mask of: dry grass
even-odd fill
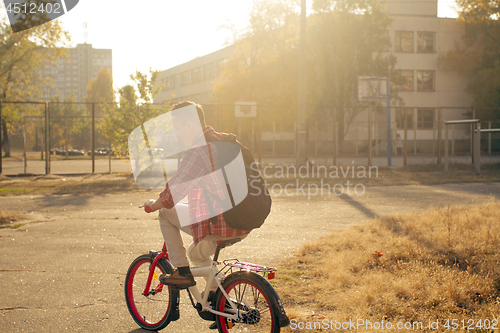
[[[339,183],[344,184],[348,181],[369,186],[419,185],[427,185],[451,183],[490,182],[496,182],[500,181],[500,163],[493,163],[481,165],[481,174],[477,175],[474,170],[472,165],[466,164],[450,164],[448,173],[444,173],[444,166],[435,164],[423,165],[413,165],[402,168],[379,167],[371,170],[371,176],[369,176],[369,169],[365,166],[355,166],[354,178],[349,166],[342,166],[346,172],[343,175],[339,165],[338,177],[331,177],[330,169],[326,167],[327,172],[325,178],[325,168],[320,169],[320,176],[316,170],[313,178],[310,170],[310,177],[299,177],[301,183],[320,184],[321,180],[325,183],[332,185]],[[264,177],[270,184],[279,183],[283,184],[290,183],[294,183],[293,172],[284,177],[279,174],[280,169],[286,170],[286,166],[283,167],[279,166],[269,166],[265,173],[270,177]],[[366,173],[358,173],[361,169],[365,167]]]
[[[27,194],[34,195],[62,195],[66,194],[79,195],[86,195],[93,194],[97,195],[106,194],[115,194],[117,193],[145,191],[135,184],[133,177],[130,173],[116,173],[111,175],[107,174],[79,176],[56,176],[52,175],[46,176],[16,177],[6,177],[0,180],[0,196],[7,196]]]
[[[12,227],[14,224],[14,222],[17,222],[24,219],[24,218],[21,214],[14,212],[8,211],[4,211],[0,210],[0,228],[3,227]]]
[[[429,319],[500,319],[500,203],[492,202],[484,205],[465,207],[452,207],[442,210],[433,209],[425,213],[396,216],[383,220],[376,220],[329,235],[316,242],[304,246],[296,256],[285,261],[277,277],[277,283],[281,298],[291,317],[301,321],[319,321],[323,318],[338,321],[362,319],[376,321],[406,322],[410,321],[428,323]]]

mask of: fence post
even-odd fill
[[[474,127],[476,125],[472,124],[470,126],[471,136],[470,145],[471,159],[471,163],[474,164],[474,156],[475,158],[474,149],[475,144],[474,140],[475,136]],[[472,113],[473,113],[472,118],[472,119],[476,119],[475,117],[476,111],[475,113],[475,108],[473,108]]]
[[[27,151],[27,142],[26,123],[26,117],[23,117],[23,149],[24,167],[24,174],[26,174],[27,170],[27,155],[26,157]],[[1,151],[0,153],[1,155]]]
[[[109,140],[109,147],[108,152],[109,160],[108,158],[109,166],[109,174],[111,174],[111,159],[112,149],[111,140]]]
[[[407,109],[405,108],[403,109],[404,115],[404,148],[403,146],[404,152],[403,151],[404,156],[403,161],[403,166],[406,167],[407,165]]]
[[[318,123],[316,120],[315,125],[315,155],[317,158],[318,154],[318,140],[319,136],[318,127]]]
[[[477,174],[480,175],[480,151],[481,131],[481,125],[479,121],[476,125],[475,133],[474,138],[474,168]]]
[[[2,123],[2,104],[0,100],[0,174],[2,174],[2,158],[3,140]]]
[[[442,137],[442,109],[440,106],[438,109],[438,134],[437,151],[438,149],[437,164],[440,165],[441,163],[441,149],[442,141],[441,143]]]
[[[91,143],[91,149],[92,169],[92,174],[96,173],[95,172],[95,104],[93,101],[92,106],[92,119],[91,132],[92,130],[91,136],[92,134]]]
[[[379,148],[378,131],[378,127],[376,122],[373,123],[373,124],[375,131],[375,155],[378,156],[379,154]],[[370,117],[371,119],[371,114]]]
[[[255,120],[253,120],[252,123],[252,130],[251,134],[252,138],[252,149],[254,155],[256,152],[256,148],[255,131]]]
[[[69,145],[69,141],[68,124],[66,120],[65,123],[65,159],[68,160],[69,152],[68,153]]]
[[[492,141],[491,135],[493,134],[489,133],[488,134],[488,153],[489,155],[493,154],[491,152],[491,139]],[[488,121],[488,129],[491,129],[492,122],[490,121]]]
[[[445,172],[448,172],[448,158],[449,160],[448,151],[448,124],[445,124]]]
[[[372,110],[370,107],[368,110],[368,166],[371,166],[372,164],[372,125],[373,127],[372,120]]]
[[[275,123],[273,120],[272,126],[273,134],[272,151],[272,155],[274,156],[276,155],[275,150],[275,140],[276,142],[275,133]]]
[[[412,120],[414,136],[413,145],[413,151],[415,157],[417,154],[417,124],[415,114],[415,109],[412,109]]]
[[[454,127],[451,127],[451,155],[454,156],[455,154],[455,144],[454,131]]]
[[[436,151],[435,148],[436,150],[436,123],[437,122],[433,121],[433,127],[432,131],[433,135],[432,144],[433,152],[432,150],[432,155],[435,155]]]
[[[49,103],[45,103],[45,117],[46,115],[45,124],[45,163],[46,175],[50,174],[50,105],[47,104]]]

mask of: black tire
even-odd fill
[[[147,254],[140,256],[133,261],[128,270],[125,282],[125,296],[128,309],[135,322],[142,328],[146,330],[155,331],[163,329],[170,323],[171,313],[175,310],[178,295],[178,291],[173,291],[170,287],[162,285],[158,280],[159,276],[167,271],[167,268],[161,260],[155,268],[155,275],[152,280],[149,295],[145,296],[143,294],[146,285],[151,263],[151,256]]]
[[[273,296],[275,292],[271,285],[261,276],[251,272],[245,272],[241,271],[230,275],[223,281],[223,288],[230,297],[239,303],[238,310],[242,310],[241,321],[233,323],[225,317],[221,316],[216,317],[217,326],[220,333],[236,333],[240,332],[265,333],[280,333],[280,328],[278,318],[273,309],[274,307],[272,303],[275,298]],[[215,308],[217,311],[231,313],[234,311],[230,306],[226,306],[226,298],[220,290],[217,290]],[[250,305],[248,307],[244,304]]]

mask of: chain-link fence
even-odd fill
[[[95,164],[95,160],[116,159],[113,155],[113,143],[104,135],[103,128],[106,115],[100,103],[42,102],[24,102],[19,108],[30,109],[31,115],[38,112],[39,116],[24,116],[21,126],[14,126],[9,134],[9,141],[12,149],[24,151],[25,165],[32,160],[46,160],[46,173],[50,172],[50,160],[80,160],[85,172],[111,172],[111,162]],[[387,156],[388,138],[387,107],[371,107],[357,110],[351,108],[351,114],[334,117],[332,112],[310,113],[307,125],[307,158],[322,158],[328,163],[336,163],[336,158],[349,157],[366,157],[369,165],[372,157]],[[292,105],[258,105],[256,115],[237,118],[234,104],[203,104],[207,124],[217,131],[236,134],[239,141],[249,148],[258,160],[272,158],[279,163],[281,157],[293,162],[297,153],[297,107]],[[421,156],[432,156],[439,164],[444,153],[444,121],[479,118],[482,128],[499,128],[500,124],[492,116],[499,110],[441,107],[390,107],[390,137],[392,148],[391,156],[409,158]],[[450,126],[448,146],[450,156],[472,155],[474,148],[472,142],[472,126],[468,124]],[[481,139],[481,153],[493,155],[500,153],[500,133],[483,133]],[[141,113],[146,106],[137,106],[137,112]],[[50,126],[45,123],[49,112]]]

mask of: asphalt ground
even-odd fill
[[[156,198],[157,192],[93,196],[89,195],[29,196],[0,197],[0,209],[25,213],[28,217],[24,225],[16,229],[6,228],[0,230],[1,267],[0,272],[1,295],[0,300],[0,332],[142,332],[128,313],[124,297],[124,280],[129,264],[138,256],[152,249],[159,250],[163,242],[155,215],[148,215],[136,207],[149,198]],[[293,254],[303,243],[376,217],[422,211],[432,207],[475,204],[500,199],[500,183],[470,183],[433,186],[406,186],[368,187],[363,195],[340,195],[328,194],[308,196],[299,192],[274,196],[272,213],[262,228],[253,231],[245,240],[223,251],[222,259],[234,257],[255,263],[279,267],[282,259]],[[190,333],[208,333],[209,323],[198,317],[183,291],[180,320],[170,324],[163,332]],[[189,244],[187,236],[184,243]]]

